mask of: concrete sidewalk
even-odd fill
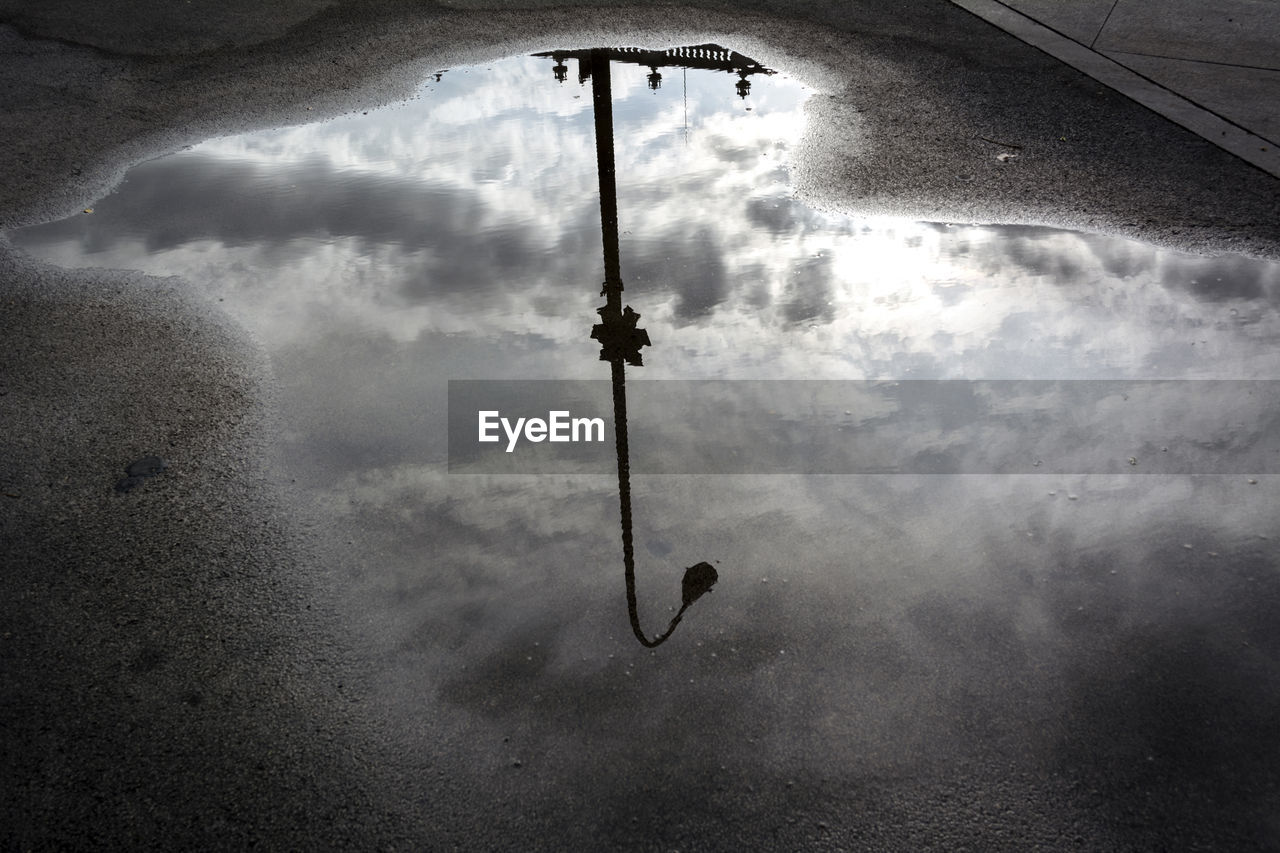
[[[1210,5],[1194,0],[1016,0],[950,0],[957,5],[1085,73],[1273,175],[1280,178],[1280,3],[1273,0],[1221,0]]]

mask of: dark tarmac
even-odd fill
[[[324,509],[278,475],[276,382],[262,345],[180,281],[124,272],[60,270],[29,259],[0,242],[0,506],[3,576],[0,599],[0,841],[6,849],[765,849],[1040,850],[1280,849],[1280,630],[1280,571],[1269,539],[1232,544],[1238,527],[1265,524],[1273,477],[1254,486],[1245,524],[1237,491],[1213,481],[1192,483],[1181,497],[1200,541],[1226,541],[1219,564],[1181,547],[1182,529],[1150,529],[1128,559],[1172,566],[1167,587],[1148,577],[1130,591],[1138,619],[1088,583],[1058,591],[1060,649],[1020,649],[1012,635],[1013,592],[962,608],[925,596],[905,614],[927,647],[956,649],[931,707],[879,707],[858,741],[871,746],[842,775],[797,775],[787,760],[760,759],[749,778],[731,778],[690,739],[611,753],[606,731],[584,724],[591,744],[648,770],[632,788],[587,759],[512,768],[509,746],[483,744],[453,719],[389,720],[367,664],[367,631],[342,615],[342,581]],[[90,205],[136,163],[218,135],[335,116],[400,99],[435,69],[567,45],[725,43],[816,86],[796,189],[811,205],[937,221],[1041,224],[1125,236],[1184,250],[1280,258],[1280,181],[946,2],[764,3],[512,8],[512,4],[375,2],[197,3],[0,3],[0,228],[60,219]],[[472,672],[445,674],[440,691],[464,708],[527,678],[494,660]],[[779,750],[820,757],[825,733],[790,733],[777,696],[756,735]],[[1091,579],[1108,569],[1091,543],[1063,538],[1051,550]],[[590,713],[612,707],[590,684],[565,681],[545,691]],[[966,681],[972,651],[1007,662],[1016,683]],[[113,490],[131,462],[156,454],[169,466],[123,494]],[[854,683],[887,684],[900,678],[872,648]],[[839,612],[813,612],[812,648],[847,627]],[[698,707],[681,735],[716,738],[715,707]],[[1016,169],[993,161],[990,139],[1020,146]],[[995,721],[985,714],[1005,696],[1031,710]],[[935,507],[971,501],[956,485],[930,500]],[[892,741],[895,720],[910,719],[910,739]],[[862,637],[880,629],[858,617]]]

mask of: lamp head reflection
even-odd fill
[[[718,579],[718,574],[713,566],[704,561],[696,564],[686,569],[682,582],[682,608],[687,608],[703,595],[711,590]]]
[[[647,76],[648,85],[651,90],[656,91],[660,88],[661,84],[662,76],[654,66],[650,66],[650,72]]]

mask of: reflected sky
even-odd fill
[[[642,66],[621,64],[613,76],[623,279],[662,354],[646,367],[646,378],[1265,378],[1280,375],[1274,305],[1280,293],[1278,266],[1238,257],[1193,257],[1122,240],[1045,229],[849,219],[815,212],[791,196],[786,165],[803,131],[806,88],[782,75],[760,79],[746,100],[735,97],[732,75],[690,72],[669,69],[660,90],[649,91]],[[89,215],[14,232],[22,248],[71,266],[120,266],[183,274],[228,298],[228,307],[274,346],[317,339],[319,328],[407,345],[452,332],[499,343],[481,353],[459,351],[448,372],[456,378],[592,378],[580,317],[593,309],[591,283],[599,278],[599,219],[589,86],[554,82],[550,59],[525,58],[447,72],[404,105],[317,124],[218,140],[140,166]],[[522,353],[518,360],[496,356],[506,346]]]
[[[480,768],[506,766],[516,753],[555,779],[595,780],[624,798],[616,761],[649,779],[680,765],[695,773],[731,765],[741,778],[818,769],[826,776],[920,766],[988,749],[1052,769],[1164,754],[1170,773],[1228,785],[1211,770],[1242,751],[1229,744],[1186,752],[1201,723],[1186,722],[1164,741],[1147,716],[1193,718],[1202,700],[1107,668],[1108,657],[1140,645],[1145,672],[1175,672],[1186,635],[1206,636],[1189,678],[1226,679],[1246,635],[1250,671],[1277,674],[1277,640],[1257,626],[1276,591],[1272,478],[1120,477],[633,477],[641,619],[656,631],[679,603],[679,569],[708,559],[722,578],[656,659],[629,640],[622,596],[616,483],[608,476],[452,477],[444,469],[448,379],[607,379],[591,334],[602,279],[601,228],[590,84],[555,81],[550,58],[522,57],[444,73],[403,104],[314,124],[214,140],[140,166],[89,214],[11,233],[19,248],[67,266],[126,267],[182,276],[223,303],[266,347],[281,385],[288,470],[326,509],[345,548],[334,551],[386,702],[409,718],[435,708],[444,745]],[[754,79],[749,97],[738,98],[732,75],[669,68],[654,92],[641,65],[614,64],[612,78],[623,298],[640,313],[653,344],[631,379],[1280,379],[1280,266],[1236,256],[1196,257],[1129,241],[1049,229],[850,218],[813,210],[794,197],[786,175],[804,129],[805,85],[783,73]],[[1128,695],[1136,680],[1158,695],[1127,723],[1106,719],[1089,697]],[[1245,725],[1274,713],[1275,696],[1214,681]],[[1081,725],[1121,730],[1093,757],[1067,748]],[[1223,403],[1186,389],[1159,403],[1171,411]],[[1275,432],[1268,405],[1249,412],[1252,435]],[[475,744],[506,734],[512,745],[488,752]],[[1274,732],[1251,756],[1280,747]]]

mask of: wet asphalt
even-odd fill
[[[562,849],[594,845],[643,849],[1175,849],[1189,836],[1202,849],[1280,849],[1280,822],[1258,805],[1276,797],[1276,690],[1261,691],[1221,734],[1222,749],[1184,764],[1222,782],[1230,802],[1176,772],[1108,773],[1089,761],[1093,744],[1071,743],[1068,757],[1094,773],[1054,775],[978,750],[927,779],[760,779],[752,796],[714,795],[716,780],[685,778],[631,800],[584,785],[578,801],[562,808],[522,801],[510,782],[456,784],[454,770],[431,754],[406,756],[364,682],[357,641],[338,614],[337,585],[316,532],[323,516],[274,472],[272,375],[257,343],[177,281],[118,272],[67,272],[33,262],[0,243],[0,578],[0,836],[6,849]],[[132,4],[0,1],[0,228],[65,217],[91,204],[134,163],[216,135],[321,118],[399,99],[431,70],[562,45],[722,42],[818,87],[796,189],[816,206],[942,221],[1048,224],[1129,236],[1178,248],[1280,257],[1280,182],[945,2],[688,4],[654,9],[611,4],[515,10],[514,4],[370,2]],[[1082,703],[1100,747],[1134,731],[1104,709],[1121,707],[1158,721],[1141,678],[1123,683],[1097,680],[1096,696],[1133,689],[1128,704]],[[1162,672],[1218,660],[1191,636],[1137,650],[1130,664]],[[1248,670],[1274,674],[1278,638],[1259,621]],[[156,455],[169,467],[124,492],[113,488],[137,458]],[[1016,167],[995,160],[992,140],[1019,147]],[[1236,685],[1218,679],[1214,702],[1229,706]]]

